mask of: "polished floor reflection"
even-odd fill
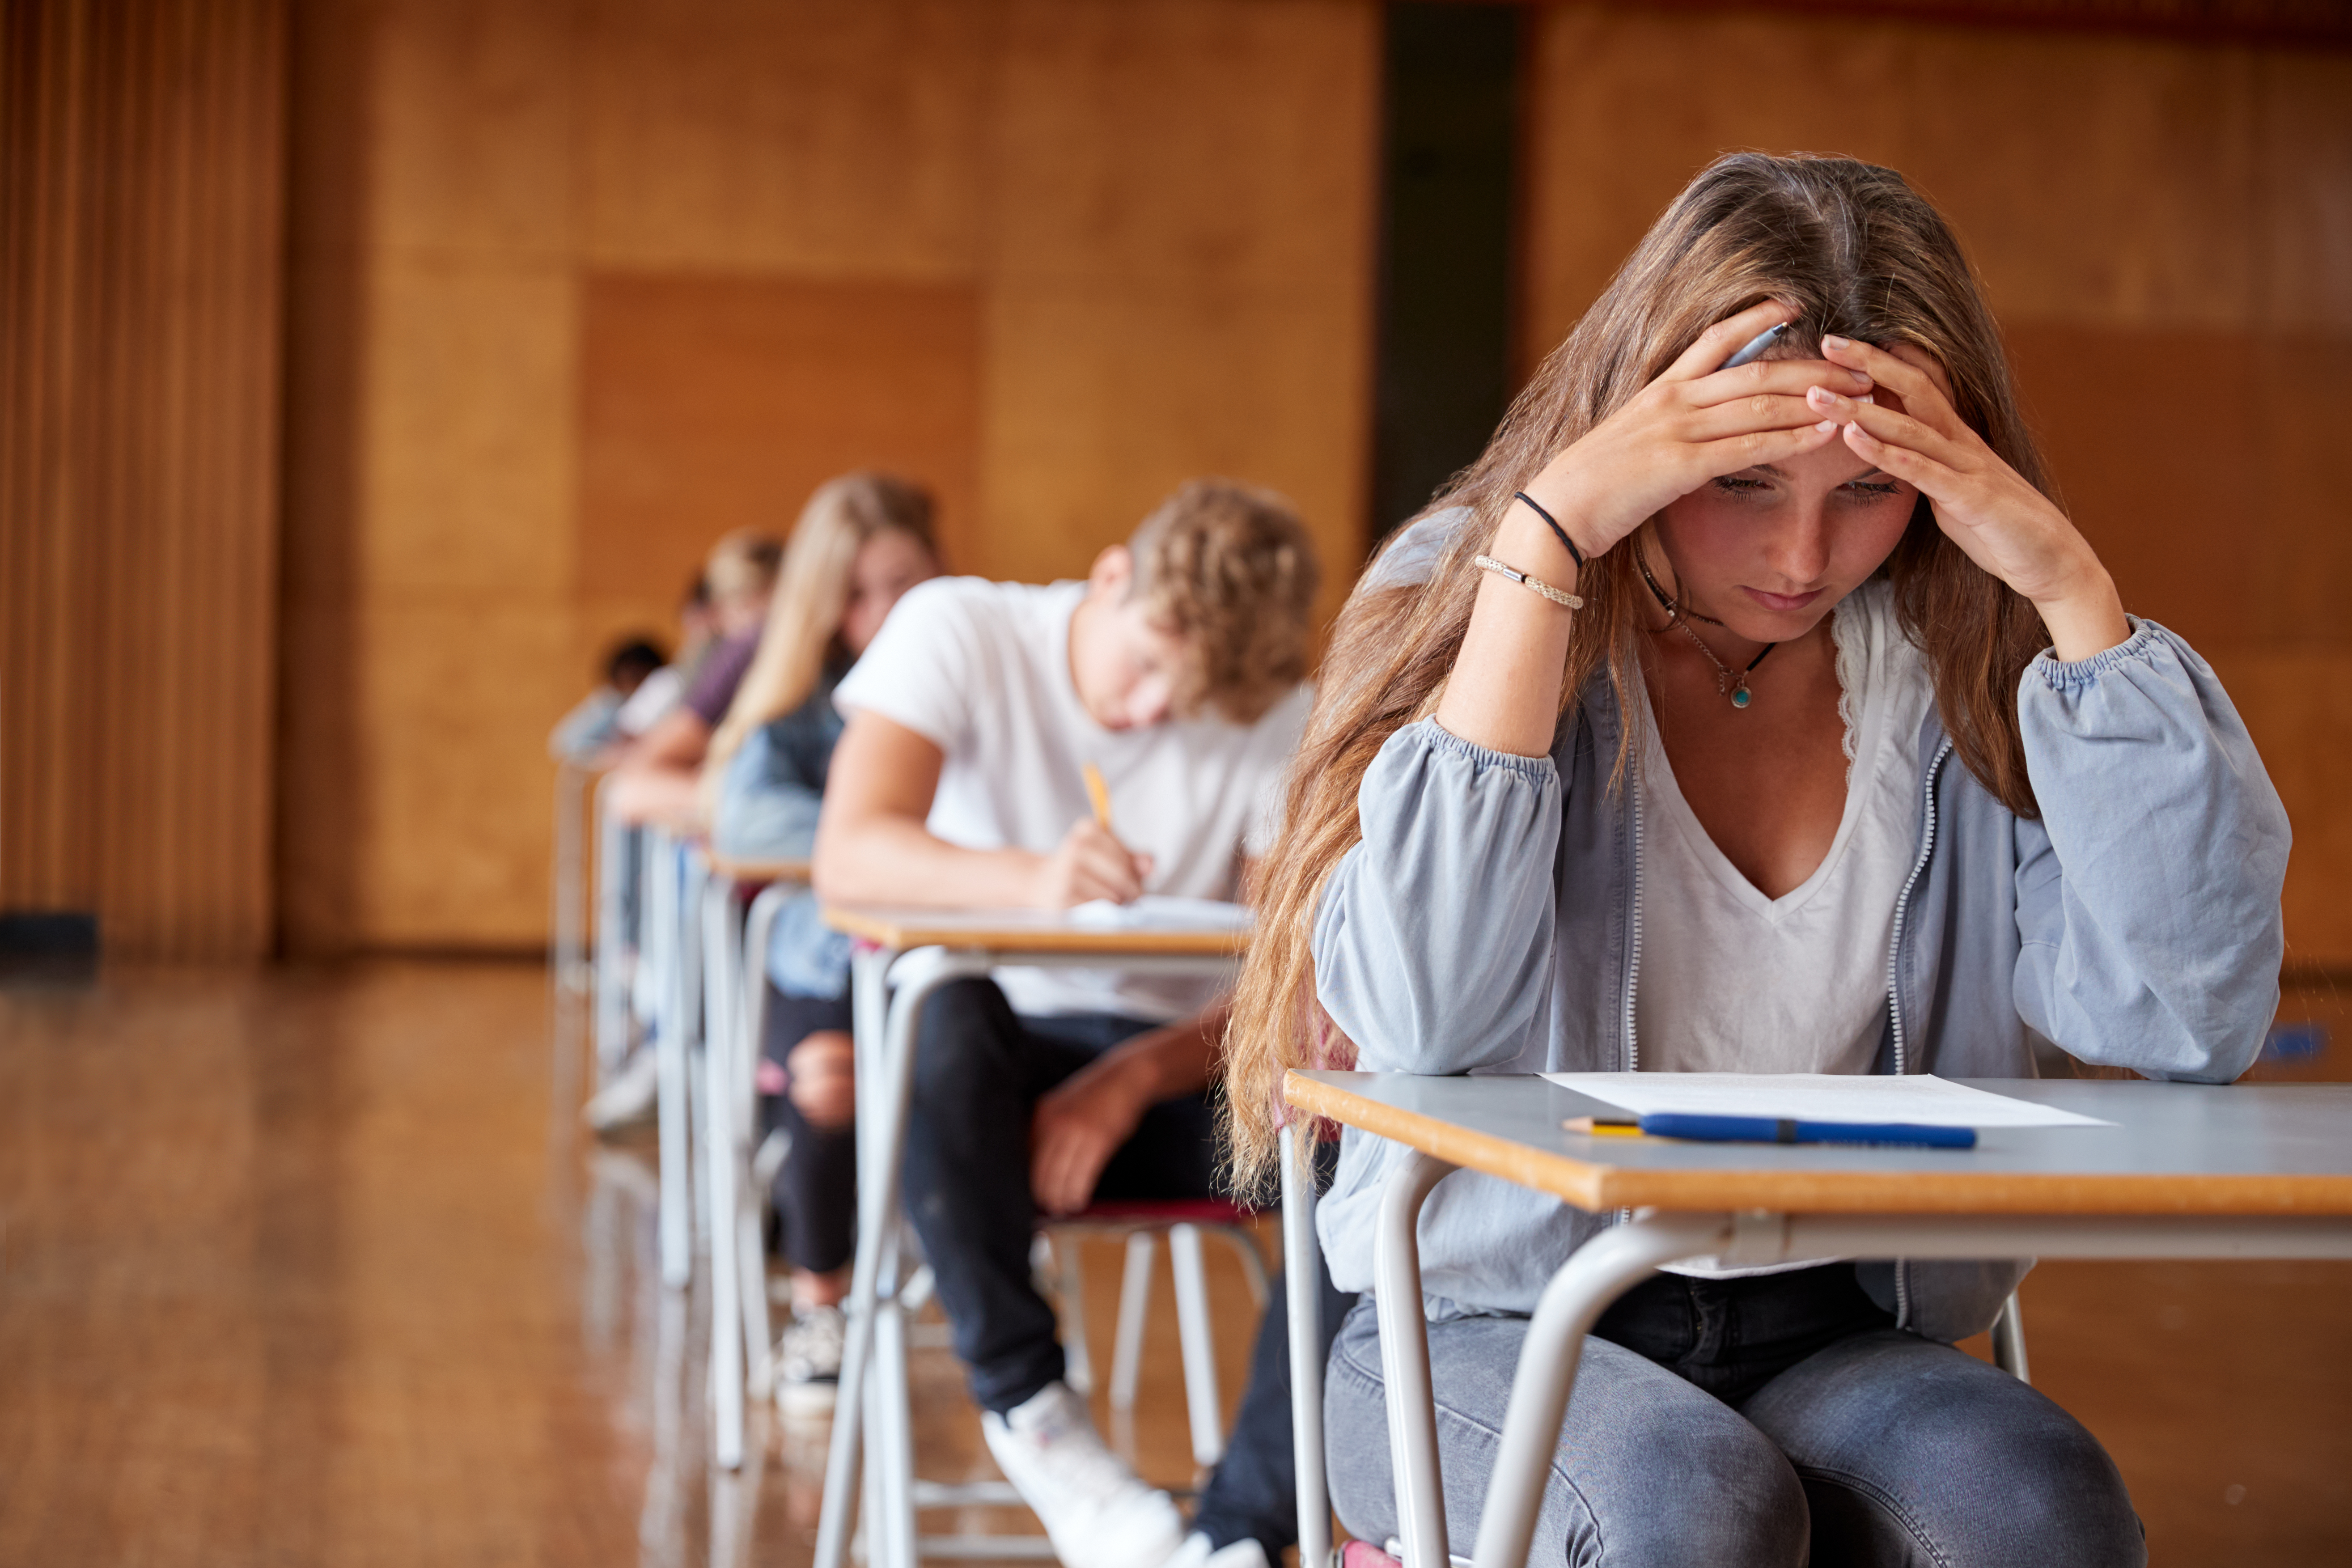
[[[824,1430],[758,1416],[752,1464],[733,1477],[708,1466],[704,1302],[662,1290],[655,1276],[649,1152],[599,1148],[573,1134],[577,1086],[541,970],[514,963],[384,963],[331,969],[112,973],[92,990],[0,990],[0,1564],[645,1565],[803,1564],[813,1535]],[[2098,1432],[2126,1469],[2162,1565],[2352,1561],[2352,1266],[2046,1265],[2024,1298],[2036,1380]],[[1181,1484],[1190,1468],[1164,1268],[1139,1419],[1124,1436],[1154,1479]],[[951,1363],[935,1345],[915,1365],[920,1468],[943,1479],[990,1473]],[[1237,1271],[1211,1249],[1228,1410],[1236,1394],[1250,1318]],[[1105,1347],[1118,1281],[1116,1247],[1089,1248],[1089,1316]],[[2352,1024],[2334,992],[2291,996],[2287,1016]],[[2343,1046],[2264,1074],[2345,1077]],[[996,1510],[961,1527],[1026,1531],[1019,1513]]]

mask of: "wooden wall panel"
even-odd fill
[[[525,948],[544,940],[549,811],[544,715],[561,712],[587,684],[572,646],[578,278],[573,248],[572,7],[548,0],[474,6],[451,0],[315,0],[297,13],[289,436],[281,858],[285,944],[299,952],[363,946]]]
[[[2352,759],[2352,710],[2337,691],[2352,647],[2352,511],[2333,475],[2352,416],[2352,389],[2334,369],[2352,354],[2352,53],[1864,19],[1654,13],[1595,5],[1553,5],[1538,16],[1529,100],[1525,363],[1559,342],[1666,201],[1708,160],[1731,148],[1844,153],[1898,167],[1950,216],[1982,274],[2070,510],[2115,572],[2131,607],[2189,636],[2230,682],[2294,816],[2297,837],[2287,896],[2292,960],[2307,966],[2352,964],[2352,799],[2340,784]],[[1689,73],[1705,61],[1737,62],[1738,89],[1693,93]]]
[[[987,132],[993,109],[1003,5],[988,0],[688,0],[661,5],[600,0],[585,7],[580,64],[587,109],[581,129],[581,239],[595,267],[623,271],[772,270],[803,277],[968,280],[976,275],[990,209]]]
[[[785,536],[815,486],[850,468],[885,468],[927,483],[940,501],[939,537],[951,570],[971,559],[978,489],[980,310],[970,285],[799,281],[686,275],[594,275],[584,300],[577,604],[586,658],[618,634],[666,624],[714,537],[747,526]]]
[[[269,866],[285,16],[278,0],[70,5],[25,0],[0,12],[0,908],[95,910],[110,952],[153,958],[245,958],[264,952],[272,928]]]
[[[986,572],[1029,579],[1076,574],[1184,477],[1219,472],[1276,487],[1302,507],[1329,566],[1322,607],[1335,612],[1364,550],[1367,490],[1379,62],[1374,12],[1350,0],[1266,5],[1237,0],[1160,0],[1107,6],[1093,0],[1028,0],[1009,5],[993,129],[995,213],[990,253]]]
[[[588,684],[594,650],[610,632],[665,616],[701,543],[754,510],[787,523],[814,479],[892,449],[939,479],[957,568],[1026,577],[1075,574],[1184,476],[1225,471],[1283,488],[1302,504],[1333,563],[1332,605],[1362,546],[1377,73],[1377,0],[312,0],[298,16],[289,528],[283,876],[287,941],[296,948],[525,945],[545,931],[549,724]],[[667,507],[627,474],[646,455],[715,462]],[[934,378],[930,392],[890,411],[883,386],[893,363]],[[822,361],[840,366],[832,388],[786,387],[777,366]],[[840,355],[863,334],[875,363],[855,375]]]
[[[1959,228],[2005,321],[2032,318],[2127,326],[2352,328],[2352,280],[2342,262],[2352,227],[2352,144],[2342,107],[2352,56],[2182,44],[2137,37],[1777,17],[1661,16],[1581,3],[1544,6],[1538,16],[1529,96],[1527,336],[1529,346],[1557,342],[1674,193],[1717,153],[1740,148],[1842,153],[1897,167],[1937,201]],[[1694,93],[1685,86],[1688,61],[1738,61],[1741,91]]]

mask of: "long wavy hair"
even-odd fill
[[[810,496],[783,550],[782,563],[757,651],[708,748],[702,773],[706,805],[715,804],[717,786],[728,762],[754,731],[798,708],[816,688],[826,660],[836,654],[839,630],[849,600],[853,570],[860,548],[877,534],[894,530],[911,535],[936,558],[932,497],[922,486],[892,474],[858,470],[824,482]]]
[[[1481,455],[1418,515],[1463,509],[1431,565],[1403,579],[1374,563],[1343,608],[1329,642],[1307,731],[1286,779],[1285,830],[1256,877],[1257,932],[1234,997],[1225,1052],[1228,1173],[1237,1191],[1264,1191],[1285,1119],[1279,1079],[1290,1067],[1348,1067],[1355,1052],[1318,1005],[1308,940],[1325,879],[1360,837],[1356,795],[1368,765],[1396,729],[1434,711],[1468,625],[1480,575],[1472,559],[1487,549],[1513,491],[1654,380],[1710,325],[1769,298],[1798,309],[1791,339],[1809,353],[1825,332],[1926,351],[1948,372],[1958,414],[2029,482],[2050,494],[2043,464],[2019,409],[2007,357],[1979,284],[1946,220],[1895,171],[1844,158],[1735,153],[1711,163],[1666,209],[1566,340],[1542,363]],[[2034,816],[2014,697],[2024,668],[2047,639],[2030,603],[1972,563],[1937,527],[1924,496],[1882,571],[1891,578],[1900,621],[1930,666],[1940,718],[1968,771],[2014,813]],[[1641,668],[1643,588],[1626,546],[1591,561],[1578,575],[1586,607],[1575,616],[1566,656],[1562,719],[1604,680],[1626,715]],[[1622,788],[1634,735],[1626,723],[1612,777]],[[1654,518],[1637,532],[1657,560]]]

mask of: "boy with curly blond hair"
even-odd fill
[[[1318,560],[1297,513],[1277,495],[1229,481],[1198,480],[1179,489],[1121,544],[1102,551],[1087,580],[1036,586],[966,578],[933,580],[905,595],[835,698],[848,721],[832,763],[813,868],[826,900],[927,906],[1066,908],[1097,899],[1125,903],[1149,893],[1234,900],[1270,834],[1280,779],[1304,729]],[[1039,1222],[1105,1198],[1193,1198],[1213,1194],[1217,1142],[1206,1090],[1224,1018],[1211,983],[1121,973],[1006,969],[935,993],[919,1029],[906,1173],[907,1196],[996,1460],[1039,1515],[1062,1561],[1118,1568],[1159,1568],[1179,1551],[1184,1530],[1173,1503],[1111,1454],[1067,1384],[1052,1309],[1030,1283],[1030,1241]],[[1096,820],[1086,781],[1091,764],[1108,786],[1111,825]]]

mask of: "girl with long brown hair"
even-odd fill
[[[2109,574],[2056,502],[2019,409],[1997,329],[1949,226],[1896,173],[1848,160],[1738,154],[1717,162],[1677,198],[1514,406],[1486,452],[1373,565],[1340,617],[1259,896],[1261,923],[1227,1039],[1232,1152],[1245,1184],[1265,1175],[1287,1066],[1349,1066],[1429,1074],[1642,1069],[2033,1076],[2038,1047],[2158,1076],[2225,1082],[2251,1062],[2276,1003],[2287,824],[2252,742],[2211,671],[2176,635],[2126,615]],[[2039,1393],[1950,1348],[1988,1323],[2024,1267],[1820,1259],[1764,1273],[1694,1258],[1628,1293],[1603,1318],[1582,1360],[1544,1508],[1536,1561],[1630,1563],[2140,1563],[2145,1549],[2119,1475],[2090,1434]],[[1498,1181],[1457,1172],[1433,1194],[1420,1226],[1452,1540],[1471,1542],[1527,1311],[1568,1256],[1606,1223]],[[1349,1531],[1379,1540],[1395,1528],[1376,1324],[1368,1300],[1341,1327],[1328,1379],[1332,1495]],[[1319,1225],[1337,1285],[1368,1288],[1375,1208],[1396,1148],[1349,1131]]]

